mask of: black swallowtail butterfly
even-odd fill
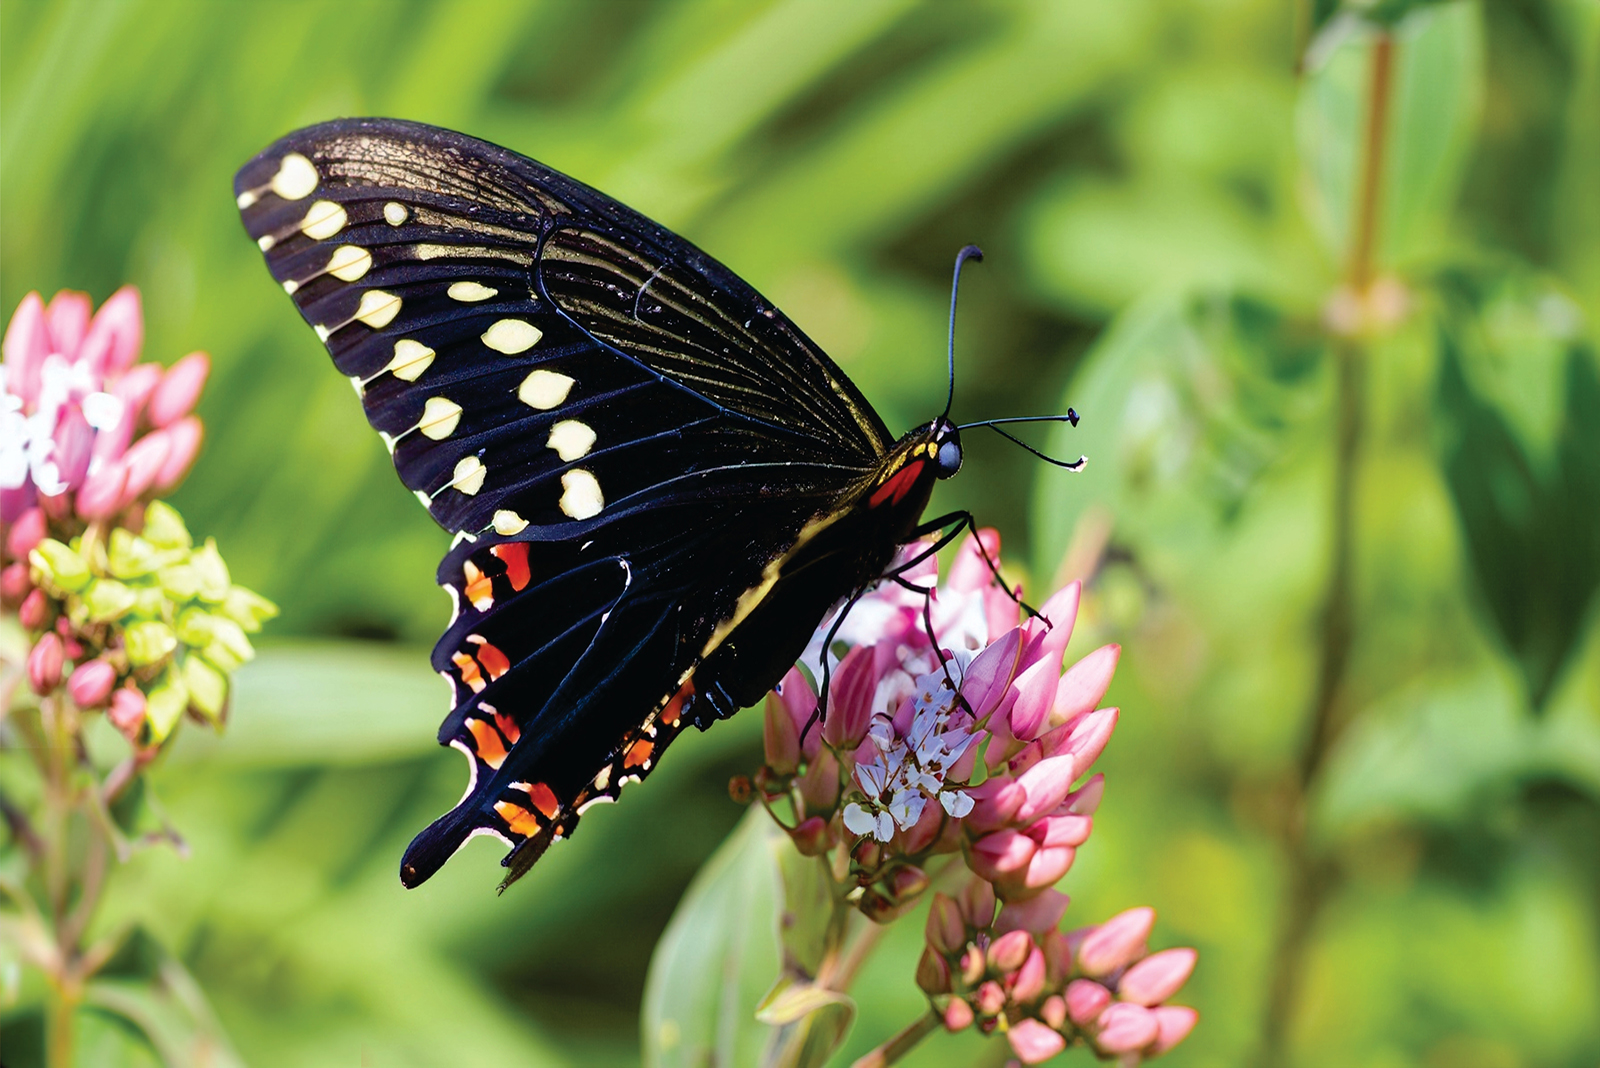
[[[686,724],[702,728],[760,700],[791,666],[830,607],[879,579],[901,544],[962,517],[920,523],[934,483],[961,466],[959,429],[942,416],[895,440],[855,386],[813,342],[741,279],[683,239],[587,186],[515,153],[457,133],[400,120],[335,120],[289,134],[245,165],[234,179],[238,206],[271,271],[355,386],[404,483],[456,541],[437,572],[457,611],[432,656],[455,694],[438,739],[468,754],[472,780],[460,804],[417,835],[402,859],[401,881],[412,887],[429,878],[470,836],[488,832],[510,842],[507,883],[526,871],[554,839],[570,835],[583,809],[649,773]]]

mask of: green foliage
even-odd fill
[[[1394,21],[1399,69],[1378,255],[1412,296],[1406,317],[1370,349],[1354,575],[1358,629],[1341,713],[1351,721],[1313,799],[1314,832],[1345,873],[1314,940],[1294,1045],[1303,1065],[1586,1065],[1598,1055],[1594,840],[1600,837],[1600,627],[1596,620],[1596,322],[1600,303],[1600,13],[1586,0],[1408,5],[1152,2],[1018,0],[611,4],[14,0],[0,8],[0,305],[8,314],[28,289],[143,287],[150,352],[210,351],[206,451],[174,503],[225,548],[235,578],[281,605],[286,636],[239,673],[227,737],[183,731],[140,816],[182,828],[190,857],[152,849],[118,872],[106,924],[139,923],[195,977],[237,1057],[253,1065],[636,1064],[646,962],[691,877],[740,817],[723,786],[758,763],[759,717],[746,715],[674,746],[673,757],[497,899],[495,849],[474,844],[419,892],[401,892],[393,869],[409,835],[460,796],[462,766],[431,743],[446,698],[425,657],[449,610],[431,579],[447,540],[395,482],[381,444],[239,229],[228,185],[238,164],[290,128],[340,114],[390,114],[457,127],[536,155],[675,227],[751,280],[827,347],[897,429],[939,409],[949,258],[968,240],[988,253],[962,293],[956,416],[1034,414],[1062,398],[1085,415],[1052,449],[1091,460],[1080,477],[1041,468],[999,439],[968,442],[968,468],[935,505],[973,508],[1043,580],[1099,560],[1071,654],[1121,640],[1120,732],[1104,758],[1113,798],[1073,873],[1072,921],[1147,900],[1161,913],[1155,940],[1202,950],[1190,992],[1203,1020],[1172,1065],[1238,1065],[1256,1048],[1280,887],[1281,800],[1312,702],[1327,572],[1335,352],[1320,319],[1349,249],[1371,34],[1361,12]],[[749,980],[647,1003],[646,1055],[671,1064],[658,1023],[681,1018],[682,1046],[748,1027],[776,963],[756,979],[759,931],[705,917],[706,901],[739,899],[711,867],[663,951],[714,953],[703,933],[746,940]],[[897,923],[856,984],[857,1019],[834,1065],[888,1038],[926,1004],[911,983],[920,937],[915,916]],[[258,605],[225,598],[163,622],[226,670]],[[0,1007],[7,1065],[37,1063],[40,992],[25,985]],[[156,1064],[105,1017],[84,1023],[82,1063]],[[216,574],[163,572],[132,545],[115,581],[216,593]],[[993,1052],[972,1037],[932,1037],[903,1064],[968,1065]],[[208,1035],[208,1018],[173,980],[143,1010]],[[107,585],[92,611],[140,611]],[[149,524],[150,553],[192,547]]]

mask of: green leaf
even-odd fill
[[[1483,42],[1477,7],[1467,3],[1450,3],[1417,9],[1394,26],[1389,105],[1385,129],[1382,197],[1378,214],[1378,263],[1399,267],[1438,250],[1445,237],[1449,214],[1464,173],[1483,98]],[[1366,143],[1373,56],[1380,29],[1364,19],[1334,19],[1313,46],[1296,118],[1296,130],[1305,174],[1308,214],[1328,253],[1341,264],[1351,255]]]
[[[758,1065],[773,1030],[756,1019],[757,1005],[780,965],[779,938],[780,878],[770,845],[783,834],[759,806],[752,806],[734,833],[701,870],[685,894],[653,954],[647,980],[641,1023],[646,1068],[698,1068],[704,1064]]]

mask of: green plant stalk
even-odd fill
[[[1311,933],[1339,878],[1338,866],[1318,853],[1307,840],[1308,797],[1345,723],[1340,703],[1354,640],[1353,569],[1355,518],[1355,488],[1364,415],[1365,338],[1351,337],[1335,341],[1337,415],[1331,519],[1331,559],[1311,722],[1293,782],[1283,844],[1287,883],[1269,977],[1266,1011],[1256,1063],[1264,1068],[1279,1068],[1288,1063],[1289,1028],[1298,1002]],[[1354,236],[1344,283],[1364,304],[1376,275],[1376,250],[1394,66],[1395,41],[1389,30],[1380,31],[1374,42],[1371,58],[1362,168]]]
[[[851,1068],[884,1068],[897,1062],[926,1037],[941,1026],[940,1016],[930,1010],[893,1037],[855,1061]]]

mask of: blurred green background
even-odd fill
[[[7,316],[27,291],[143,289],[149,359],[210,351],[206,453],[174,501],[197,533],[215,535],[237,579],[281,604],[220,740],[192,729],[153,777],[154,800],[188,838],[190,857],[150,850],[117,874],[106,921],[135,920],[194,974],[231,1047],[250,1065],[637,1065],[639,1011],[649,953],[692,874],[740,818],[725,782],[759,763],[759,717],[748,714],[675,746],[673,759],[500,898],[496,847],[478,841],[421,890],[401,891],[396,860],[409,836],[460,794],[461,759],[432,744],[446,698],[424,655],[449,612],[431,577],[447,541],[397,483],[353,396],[242,235],[229,189],[236,166],[290,128],[341,115],[388,114],[454,127],[525,152],[604,190],[690,237],[786,308],[901,430],[939,408],[949,263],[963,242],[986,249],[962,293],[956,417],[968,419],[1078,408],[1084,424],[1050,444],[1091,464],[1080,476],[1049,469],[997,438],[969,441],[967,470],[937,500],[998,527],[1038,593],[1055,578],[1087,578],[1086,612],[1069,656],[1120,640],[1122,726],[1101,764],[1111,784],[1094,838],[1065,882],[1079,924],[1143,902],[1159,910],[1156,943],[1198,945],[1202,962],[1186,993],[1202,1023],[1169,1063],[1226,1067],[1269,1055],[1297,1065],[1470,1068],[1595,1065],[1600,1052],[1600,475],[1600,13],[1593,0],[1380,5],[1399,22],[1376,251],[1403,314],[1370,339],[1332,339],[1323,312],[1350,260],[1371,35],[1327,0],[1129,0],[590,3],[3,0],[0,19],[0,302]],[[905,921],[858,985],[862,1013],[840,1064],[885,1038],[919,1011],[912,978],[920,921]],[[999,1045],[934,1036],[907,1065],[1000,1064]],[[8,1066],[37,1057],[39,1019],[26,995],[1,1018]],[[85,1042],[84,1063],[156,1063],[108,1021]],[[1292,916],[1303,918],[1292,996],[1275,1001]],[[1356,394],[1362,418],[1354,447],[1339,452],[1340,400]],[[1346,638],[1328,637],[1329,589],[1344,590]],[[1343,543],[1334,499],[1341,469],[1352,476]],[[1301,770],[1319,716],[1332,742]],[[1269,1015],[1284,1037],[1261,1052]]]

